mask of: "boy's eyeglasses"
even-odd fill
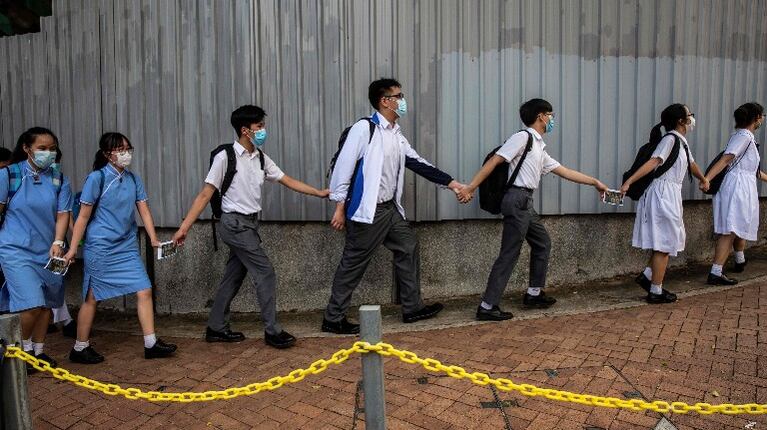
[[[394,98],[399,100],[404,98],[404,94],[403,93],[400,93],[396,94],[383,96],[386,98]]]

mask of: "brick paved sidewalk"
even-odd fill
[[[387,335],[387,341],[417,354],[522,382],[592,394],[692,402],[767,402],[767,285],[758,284],[686,298],[672,304],[454,328]],[[360,373],[360,359],[355,359],[315,377],[255,397],[196,404],[152,404],[95,394],[40,374],[29,377],[35,429],[130,429],[139,428],[194,429],[305,428],[309,429],[364,428],[364,414],[354,407]],[[652,429],[662,417],[656,413],[639,413],[561,403],[509,393],[493,393],[492,389],[437,375],[391,359],[385,360],[389,428],[576,429]],[[141,337],[98,331],[91,342],[107,357],[103,364],[94,366],[73,365],[62,359],[72,343],[56,334],[50,336],[46,349],[68,369],[101,380],[151,390],[177,391],[219,389],[267,379],[307,365],[353,343],[354,337],[300,339],[298,347],[280,351],[265,347],[260,339],[231,345],[207,344],[200,340],[175,338],[181,350],[176,359],[147,361],[143,359]],[[767,416],[710,416],[669,414],[666,418],[678,429],[767,429]]]

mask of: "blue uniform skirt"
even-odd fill
[[[97,255],[93,252],[88,250],[86,246],[83,253],[84,261],[83,300],[87,297],[88,290],[92,289],[94,298],[99,301],[134,293],[151,288],[151,284],[137,247],[104,255]]]

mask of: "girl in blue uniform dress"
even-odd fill
[[[50,309],[62,306],[64,298],[63,279],[44,268],[50,257],[64,255],[64,244],[72,203],[71,189],[68,178],[62,175],[59,169],[51,167],[57,157],[58,141],[51,130],[35,126],[20,136],[13,154],[12,164],[0,171],[0,212],[4,212],[4,221],[0,229],[0,265],[6,281],[0,288],[0,312],[21,313],[23,349],[55,367],[57,363],[42,351],[50,317]]]
[[[89,337],[98,302],[103,300],[135,293],[137,298],[137,313],[144,336],[144,358],[168,357],[176,350],[176,346],[155,337],[151,284],[140,256],[135,215],[137,208],[153,247],[159,246],[143,183],[139,176],[127,169],[131,162],[133,149],[127,137],[119,133],[106,133],[101,138],[93,166],[94,170],[86,179],[81,195],[81,208],[73,229],[72,246],[65,258],[70,261],[74,260],[80,240],[85,236],[83,252],[84,266],[83,294],[84,302],[78,313],[77,338],[69,357],[73,363],[95,364],[105,359],[90,346]]]

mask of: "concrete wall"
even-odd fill
[[[636,272],[644,267],[648,254],[631,248],[630,243],[634,214],[545,216],[543,220],[552,238],[553,246],[548,282],[549,286],[584,284],[597,280]],[[439,298],[478,294],[482,293],[491,266],[498,253],[502,223],[498,220],[415,223],[420,243],[423,297],[428,301]],[[278,274],[278,308],[283,311],[322,309],[327,301],[333,276],[343,245],[343,234],[334,231],[325,223],[263,223],[260,236]],[[221,278],[228,255],[226,247],[222,242],[218,252],[212,251],[212,232],[209,223],[197,223],[190,233],[184,252],[170,259],[154,263],[157,309],[161,313],[205,313]],[[687,228],[687,250],[671,262],[675,265],[710,260],[713,246],[711,205],[709,201],[690,201],[685,203],[685,224]],[[392,303],[393,275],[390,252],[382,247],[374,257],[354,298],[354,303]],[[509,284],[506,294],[522,291],[527,285],[529,248],[524,245],[522,256]],[[233,306],[234,311],[250,312],[258,309],[252,284],[247,279]],[[74,269],[68,285],[68,297],[71,304],[79,304],[81,279],[79,267]],[[110,300],[103,306],[131,310],[135,305],[132,298]],[[170,237],[172,230],[163,230],[160,237]],[[762,204],[762,213],[767,209],[766,199]]]

